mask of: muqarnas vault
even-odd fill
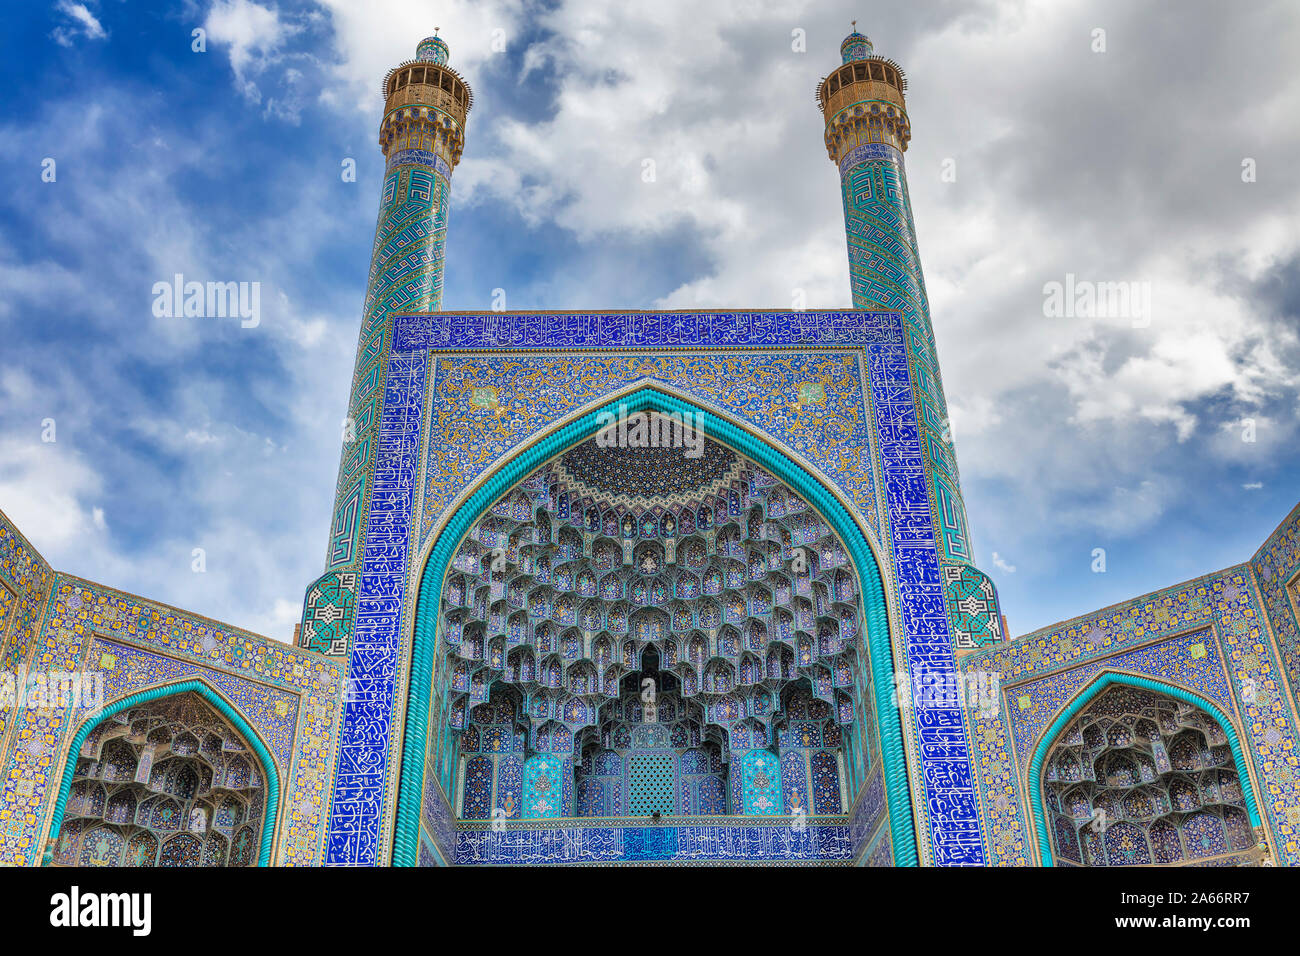
[[[451,177],[464,149],[472,93],[435,36],[386,76],[380,142],[386,165],[324,572],[308,586],[295,644],[282,643],[53,570],[10,522],[0,522],[0,634],[10,675],[94,674],[103,701],[29,700],[1,711],[0,862],[31,865],[326,866],[485,864],[1244,865],[1300,863],[1300,800],[1294,696],[1299,678],[1300,508],[1245,563],[1011,640],[991,580],[974,566],[902,161],[911,135],[903,71],[855,31],[815,92],[843,200],[854,308],[842,311],[451,313],[439,311]]]

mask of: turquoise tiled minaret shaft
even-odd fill
[[[894,440],[879,451],[889,529],[886,535],[898,594],[903,656],[912,705],[905,721],[921,772],[917,810],[928,823],[929,843],[921,857],[942,865],[973,865],[985,862],[979,827],[975,776],[964,728],[971,718],[955,673],[956,655],[1002,639],[1004,630],[992,581],[974,568],[907,187],[904,157],[911,133],[904,95],[906,80],[898,64],[875,55],[871,40],[854,30],[841,44],[842,63],[818,87],[817,100],[825,118],[825,144],[840,173],[854,307],[860,309],[898,312],[903,318],[904,343],[876,356],[871,369],[877,426]]]
[[[825,141],[829,156],[839,169],[849,256],[852,300],[857,309],[900,311],[906,328],[908,360],[936,533],[950,603],[956,605],[966,598],[967,611],[953,605],[954,640],[958,647],[975,647],[1005,637],[991,582],[971,566],[973,558],[907,185],[904,156],[912,135],[904,95],[908,82],[898,64],[875,55],[872,41],[855,30],[841,44],[842,65],[821,82],[816,97],[825,117]]]
[[[377,391],[384,372],[386,349],[384,319],[389,311],[434,312],[441,307],[444,253],[451,174],[462,154],[467,116],[473,96],[464,79],[447,66],[448,46],[436,35],[419,42],[416,58],[393,68],[384,80],[385,109],[378,138],[386,163],[348,415],[343,424],[344,443],[326,559],[326,574],[308,588],[299,638],[301,646],[324,653],[343,654],[355,612],[356,575],[375,450]]]
[[[918,412],[926,432],[925,450],[940,473],[937,481],[945,557],[968,562],[971,557],[947,414],[909,196],[903,155],[912,136],[903,95],[908,83],[899,65],[875,55],[870,39],[855,31],[841,43],[842,65],[822,82],[817,95],[826,119],[825,141],[830,157],[839,167],[847,233],[853,306],[860,309],[901,311],[907,328]]]

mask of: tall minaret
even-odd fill
[[[967,528],[912,215],[903,157],[912,135],[904,95],[908,83],[901,68],[891,60],[876,56],[870,39],[855,30],[841,44],[842,64],[818,85],[817,100],[825,119],[825,144],[840,173],[850,265],[852,300],[855,308],[901,312],[904,319],[918,418],[922,425],[922,445],[932,470],[942,560],[966,563],[972,560]]]
[[[384,82],[385,108],[378,141],[386,159],[386,171],[369,276],[360,348],[361,353],[386,311],[429,312],[440,309],[442,290],[442,269],[450,177],[462,154],[467,116],[473,96],[464,79],[447,65],[448,45],[436,35],[419,42],[415,60],[404,62],[389,72]]]
[[[443,284],[443,264],[451,174],[461,158],[472,94],[465,80],[447,65],[449,46],[435,35],[419,42],[415,59],[401,63],[387,74],[383,86],[385,106],[378,139],[386,164],[347,418],[343,423],[343,450],[326,560],[326,574],[309,587],[298,643],[307,648],[336,655],[344,652],[352,613],[349,594],[355,587],[354,569],[359,560],[367,495],[365,483],[375,452],[378,421],[377,406],[388,333],[385,319],[389,311],[430,312],[440,309]]]
[[[890,547],[908,677],[916,703],[904,721],[923,784],[913,792],[913,805],[921,821],[920,862],[942,865],[981,865],[985,860],[977,781],[966,737],[968,714],[959,695],[934,695],[927,687],[953,687],[958,655],[1006,637],[993,582],[974,567],[916,239],[903,159],[911,134],[905,99],[906,80],[898,64],[875,55],[870,40],[855,30],[841,43],[842,64],[818,84],[817,100],[825,118],[825,146],[840,172],[854,307],[900,313],[905,348],[881,350],[879,376],[872,386],[890,421],[890,450],[881,452],[878,463],[888,504]],[[914,430],[903,399],[888,397],[891,385],[905,381],[910,385],[916,425]]]

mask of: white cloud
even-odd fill
[[[1153,480],[1142,480],[1133,487],[1116,486],[1095,503],[1083,500],[1066,504],[1064,519],[1093,527],[1108,537],[1131,537],[1150,529],[1162,515],[1168,506],[1168,490]]]
[[[25,439],[17,435],[0,437],[0,500],[6,513],[46,557],[101,544],[106,526],[102,509],[93,503],[104,487],[98,472],[64,442],[43,442],[37,429],[33,428]]]
[[[78,35],[90,40],[103,40],[108,38],[108,33],[96,17],[85,4],[59,0],[55,8],[72,22],[68,25],[56,27],[51,36],[59,44],[66,47],[72,47]]]
[[[300,622],[302,614],[302,602],[300,597],[294,600],[284,599],[276,599],[268,610],[253,616],[250,621],[249,629],[287,643],[291,641],[295,626]]]
[[[403,0],[367,0],[366,4],[345,0],[320,0],[320,6],[327,11],[334,29],[334,42],[339,59],[333,74],[335,83],[320,92],[323,101],[351,110],[356,109],[377,120],[383,104],[378,92],[383,78],[397,63],[414,58],[416,44],[437,28],[450,47],[449,65],[470,78],[472,88],[478,88],[473,75],[503,55],[493,47],[497,39],[503,39],[507,51],[520,40],[524,0],[454,0],[439,4],[435,13],[426,6]],[[472,126],[481,125],[474,114],[470,121]]]
[[[261,92],[251,76],[264,69],[268,61],[284,42],[291,30],[282,22],[277,9],[260,5],[250,0],[216,0],[203,24],[209,39],[215,44],[228,46],[230,63],[235,76],[237,85],[245,97],[253,102],[261,102]]]

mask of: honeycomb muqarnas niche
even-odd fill
[[[1296,619],[1300,508],[1246,562],[1010,640],[993,582],[975,566],[908,189],[905,155],[912,137],[905,72],[855,29],[814,91],[843,206],[852,309],[500,313],[441,312],[452,175],[466,149],[473,95],[437,36],[385,76],[379,138],[384,177],[322,574],[307,585],[294,646],[57,571],[0,515],[0,632],[8,671],[85,673],[101,681],[102,709],[65,701],[0,708],[0,863],[203,866],[208,865],[684,864],[1115,866],[1300,864],[1300,764],[1294,695],[1300,684],[1300,633]],[[654,442],[628,426],[635,415],[656,423]]]
[[[266,787],[252,749],[220,714],[193,694],[183,692],[150,705],[138,705],[96,725],[81,747],[54,860],[70,864],[150,866],[250,866],[255,862],[266,803]]]
[[[1057,740],[1045,772],[1047,806],[1052,816],[1053,837],[1062,863],[1118,866],[1206,859],[1243,851],[1259,852],[1245,803],[1244,794],[1226,734],[1216,719],[1195,705],[1137,688],[1116,686],[1097,697]]]
[[[845,547],[808,503],[746,459],[702,437],[697,458],[684,448],[605,448],[591,438],[544,467],[492,507],[459,548],[443,591],[441,665],[449,676],[445,722],[458,736],[439,735],[433,759],[464,818],[645,817],[650,806],[662,814],[846,814],[845,798],[880,760],[872,757],[869,665],[858,655],[862,627],[856,581]],[[551,790],[552,776],[533,767],[557,765],[566,777]]]

